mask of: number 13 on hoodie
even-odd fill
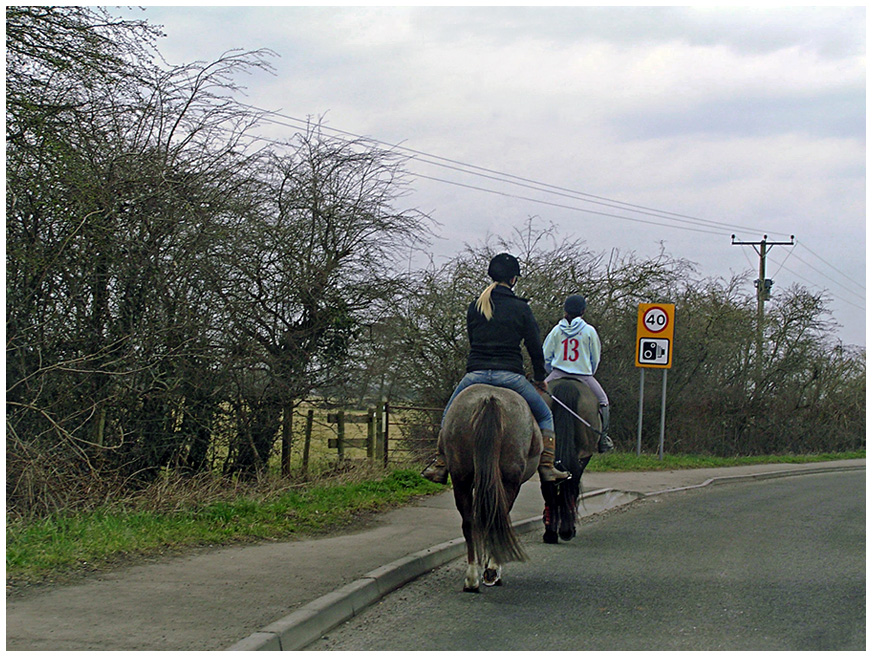
[[[543,348],[546,370],[557,369],[569,374],[594,375],[600,362],[601,343],[598,335],[594,327],[587,323],[579,316],[570,321],[564,318],[553,328],[544,341]]]
[[[562,341],[563,347],[563,361],[575,362],[580,358],[579,352],[579,340],[576,338],[567,338]]]

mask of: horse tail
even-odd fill
[[[575,501],[581,491],[581,476],[583,469],[578,462],[579,449],[584,438],[578,421],[560,403],[553,403],[552,412],[554,421],[556,442],[555,449],[555,457],[560,463],[562,468],[570,472],[572,476],[569,480],[561,484],[559,508],[558,513],[574,516],[576,512],[575,507]],[[558,381],[553,388],[552,395],[577,412],[579,408],[581,395],[578,387],[569,381]]]
[[[570,468],[576,462],[582,438],[578,421],[559,403],[554,403],[552,409],[556,439],[555,456],[561,463],[564,468]],[[571,383],[558,381],[553,388],[552,395],[558,399],[571,409],[578,412],[580,396],[579,389]]]
[[[472,424],[474,452],[473,513],[472,535],[476,553],[480,558],[490,554],[499,564],[511,561],[523,561],[527,558],[521,546],[510,520],[508,499],[502,478],[499,460],[502,442],[505,430],[503,412],[497,397],[491,396],[482,401],[472,416]]]

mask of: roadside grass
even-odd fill
[[[419,497],[441,492],[448,488],[424,480],[416,470],[404,469],[391,472],[364,466],[344,477],[295,484],[273,477],[256,485],[245,485],[216,478],[193,480],[168,476],[137,497],[92,510],[62,513],[39,519],[18,518],[6,513],[6,574],[8,591],[31,585],[64,581],[86,572],[100,571],[119,564],[205,546],[228,545],[247,541],[282,540],[321,535],[357,525],[372,514],[407,504]],[[696,455],[650,455],[621,452],[599,455],[591,461],[587,470],[597,472],[703,468],[772,463],[800,463],[865,458],[865,450],[851,453],[721,458]]]
[[[657,454],[642,454],[638,456],[633,452],[614,452],[595,456],[589,463],[585,471],[596,472],[667,470],[723,467],[776,463],[805,463],[866,458],[865,450],[854,452],[815,454],[800,454],[722,457],[704,455],[680,454],[664,454],[662,461]]]
[[[224,499],[187,503],[165,492],[158,503],[153,496],[108,508],[74,513],[61,513],[39,519],[6,518],[6,568],[7,588],[44,583],[144,557],[151,557],[195,547],[220,545],[259,540],[291,540],[295,537],[318,535],[348,527],[374,513],[403,505],[418,497],[443,491],[445,487],[424,480],[415,470],[399,470],[364,481],[318,483],[277,491],[235,490]]]

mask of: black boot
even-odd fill
[[[606,405],[602,405],[599,407],[599,411],[601,418],[601,435],[598,444],[598,453],[606,453],[614,449],[614,445],[612,439],[607,434],[609,423],[610,407]]]

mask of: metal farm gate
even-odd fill
[[[387,447],[385,465],[390,461],[396,462],[429,460],[434,456],[444,408],[421,407],[405,405],[393,405],[385,402],[385,415],[386,419],[384,440]]]
[[[339,458],[343,459],[347,448],[365,449],[368,459],[382,462],[386,467],[390,463],[404,463],[422,461],[432,457],[435,450],[443,409],[439,408],[412,406],[385,402],[369,409],[363,414],[339,410],[328,414],[328,423],[336,425],[336,437],[328,440],[328,448],[337,450]],[[347,424],[366,424],[366,438],[347,438],[346,429]]]

